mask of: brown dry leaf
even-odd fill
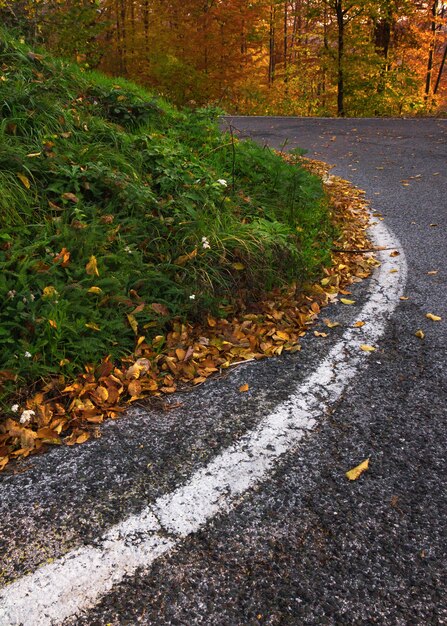
[[[429,271],[428,270],[427,275],[436,275],[438,274],[438,270],[431,270],[433,271]]]
[[[10,459],[9,460],[9,456],[2,456],[4,457],[0,457],[0,470],[1,472],[8,463]]]
[[[345,474],[347,478],[351,481],[357,480],[363,473],[369,469],[369,458],[368,458],[357,466],[350,470]]]
[[[333,328],[337,327],[341,325],[339,322],[333,322],[329,319],[328,318],[324,318],[323,321],[325,325],[329,328]]]
[[[174,262],[177,265],[182,266],[184,265],[189,261],[193,259],[197,256],[198,250],[197,252],[197,248],[196,247],[193,251],[188,254],[182,255],[177,258]]]
[[[241,392],[245,392],[249,391],[249,385],[246,383],[239,387],[239,391]]]
[[[81,444],[85,442],[90,439],[90,433],[86,431],[83,431],[81,434],[76,437],[75,443],[77,444]]]
[[[157,313],[164,316],[168,316],[169,314],[169,310],[165,305],[158,303],[153,303],[150,305],[153,310]]]
[[[409,300],[409,297],[405,296],[402,296],[398,298],[402,301],[406,301]]]
[[[425,317],[433,321],[441,321],[442,319],[441,317],[432,313],[427,313]]]
[[[70,253],[67,249],[67,248],[63,247],[59,253],[53,258],[53,262],[56,263],[60,262],[61,267],[67,267],[69,263],[71,254]]]
[[[99,276],[99,273],[97,265],[97,261],[96,256],[92,255],[89,260],[85,267],[86,272],[88,275],[95,276],[93,275]]]
[[[128,392],[131,397],[131,401],[140,397],[142,390],[142,386],[140,381],[135,379],[129,383],[128,388]]]
[[[361,344],[360,347],[361,350],[367,352],[371,352],[376,351],[376,348],[370,345],[365,344]]]
[[[396,250],[395,250],[390,253],[390,257],[396,257],[400,255],[400,252]]]
[[[74,203],[78,203],[79,201],[79,199],[75,194],[69,192],[62,194],[62,198],[70,201]]]

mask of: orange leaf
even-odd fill
[[[244,384],[239,387],[239,391],[242,392],[247,392],[249,389],[249,385],[246,383]]]

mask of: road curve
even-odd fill
[[[273,146],[305,147],[311,156],[336,164],[335,172],[364,188],[373,204],[403,244],[409,269],[405,300],[401,302],[369,362],[314,430],[278,467],[271,480],[250,489],[227,515],[220,515],[154,563],[147,573],[139,570],[116,584],[97,606],[65,621],[63,625],[188,624],[316,624],[415,624],[447,624],[446,581],[447,510],[445,453],[446,443],[446,258],[447,123],[439,120],[324,120],[281,118],[232,118],[229,122],[242,134]],[[184,406],[162,414],[152,409],[132,410],[127,418],[105,426],[103,438],[74,450],[57,450],[21,464],[21,473],[0,476],[0,523],[1,575],[5,584],[63,555],[92,544],[130,514],[138,514],[147,502],[161,501],[250,429],[256,428],[275,408],[287,400],[291,385],[305,379],[339,341],[336,333],[325,342],[309,336],[302,353],[243,367],[181,399]],[[367,474],[354,484],[347,481],[344,472],[369,456],[371,465]],[[348,326],[357,313],[335,306],[330,313]],[[359,305],[368,298],[367,285],[358,285],[354,295]],[[250,383],[250,395],[236,392],[241,381]],[[427,311],[442,316],[440,323],[426,319]],[[414,337],[417,329],[424,329],[425,339]]]

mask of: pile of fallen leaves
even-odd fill
[[[263,301],[242,309],[230,319],[219,319],[209,315],[203,324],[191,324],[173,320],[170,331],[148,341],[145,336],[138,337],[133,357],[114,364],[108,356],[98,367],[87,365],[84,372],[68,384],[62,376],[47,381],[37,392],[10,408],[16,417],[8,417],[0,422],[0,471],[12,460],[45,450],[50,444],[69,445],[81,444],[90,438],[100,436],[98,426],[107,418],[115,419],[130,404],[147,397],[173,393],[186,384],[199,385],[210,376],[239,363],[300,350],[300,339],[313,324],[321,309],[340,295],[349,295],[348,286],[368,276],[376,261],[371,254],[366,232],[369,216],[363,194],[346,181],[330,176],[328,166],[322,163],[303,159],[302,163],[323,179],[331,203],[333,219],[342,234],[334,244],[333,263],[319,283],[298,288],[294,284],[286,291],[274,291]]]

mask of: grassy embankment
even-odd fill
[[[261,300],[268,291],[285,285],[310,283],[321,277],[322,266],[328,266],[334,231],[320,180],[299,166],[287,163],[268,149],[219,133],[214,111],[180,111],[131,83],[83,71],[71,64],[33,51],[0,29],[0,396],[3,418],[18,420],[23,409],[34,405],[34,414],[26,424],[27,428],[54,428],[57,435],[70,431],[70,422],[54,421],[28,399],[42,387],[47,395],[56,395],[89,364],[95,366],[105,360],[118,364],[132,355],[149,356],[143,371],[153,370],[176,325],[228,319],[249,304]],[[176,358],[190,368],[193,363],[180,330]],[[16,441],[3,437],[4,457],[25,443],[17,430]],[[167,387],[172,389],[172,367],[163,367],[156,375],[168,377]],[[57,414],[74,409],[61,399]],[[13,401],[21,405],[18,416],[11,411]],[[182,378],[197,379],[197,368]],[[147,389],[158,390],[163,384],[158,382]],[[252,352],[263,353],[258,345]]]

